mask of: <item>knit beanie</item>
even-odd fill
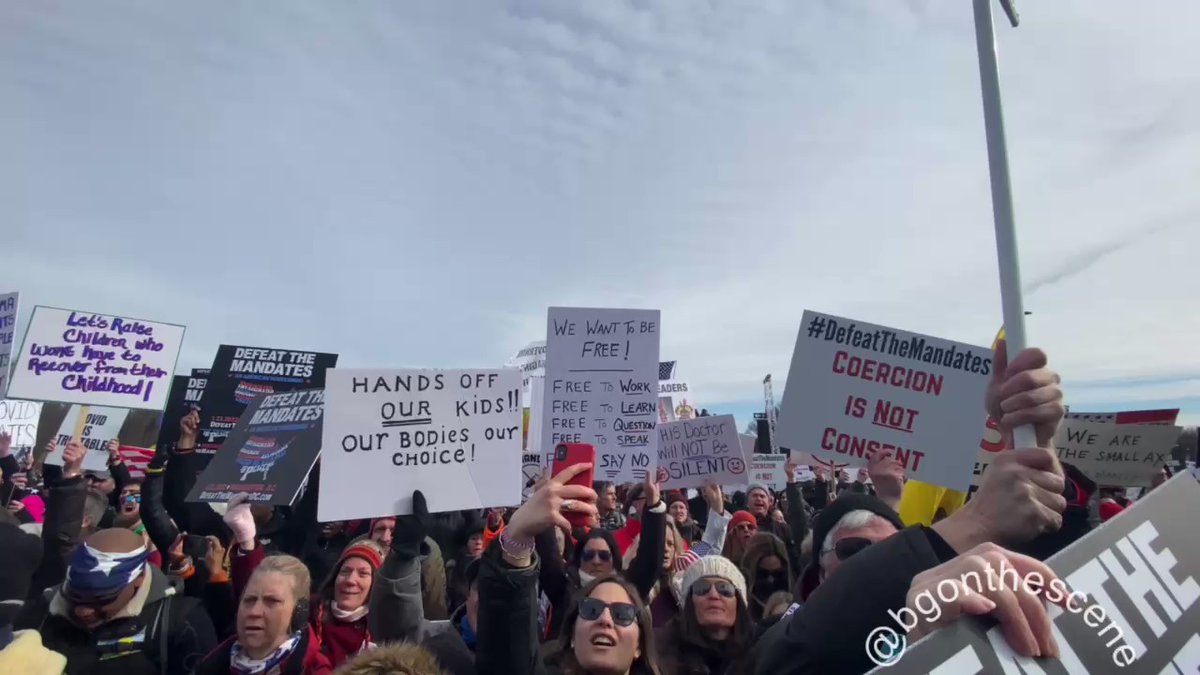
[[[340,556],[334,568],[335,572],[348,558],[357,557],[367,561],[371,567],[373,573],[378,571],[382,565],[385,553],[380,545],[371,539],[359,539],[346,548]]]
[[[669,490],[666,494],[666,501],[668,508],[673,504],[677,502],[688,502],[680,490]]]
[[[771,497],[771,492],[766,486],[759,484],[750,485],[746,492],[748,498],[754,490],[760,490],[764,492],[769,497]]]
[[[757,530],[757,520],[754,515],[747,511],[736,511],[727,526],[727,533],[732,533],[738,525],[745,523],[754,526]]]
[[[43,523],[46,507],[44,502],[40,496],[36,495],[30,495],[20,500],[24,507],[24,510],[29,516],[34,523]]]
[[[742,572],[728,559],[719,555],[711,555],[702,557],[690,565],[683,573],[681,587],[682,595],[685,596],[690,593],[692,585],[704,577],[717,577],[727,580],[734,585],[743,602],[746,602],[746,583]]]

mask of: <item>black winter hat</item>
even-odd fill
[[[10,626],[29,594],[32,577],[41,564],[43,549],[41,537],[27,533],[17,526],[7,523],[0,523],[0,570],[4,570],[0,577],[0,626]]]
[[[844,493],[817,515],[813,524],[812,565],[819,566],[824,540],[842,517],[854,511],[863,510],[871,512],[890,522],[899,530],[904,529],[904,525],[896,512],[884,502],[875,496],[859,493]]]

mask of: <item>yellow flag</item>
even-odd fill
[[[968,494],[910,479],[905,486],[898,510],[900,518],[906,526],[921,524],[928,526],[932,524],[936,518],[945,517],[955,512],[965,504]],[[1005,334],[1002,326],[993,343],[992,348],[994,352]]]

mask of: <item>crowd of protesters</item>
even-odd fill
[[[572,675],[862,673],[873,667],[863,647],[867,633],[907,603],[911,590],[956,577],[972,565],[1002,561],[1055,578],[1042,561],[1097,526],[1096,508],[1105,520],[1130,503],[1119,486],[1099,486],[1056,458],[1051,442],[1064,413],[1059,379],[1038,349],[1027,350],[1006,364],[1001,347],[985,405],[1010,439],[1013,427],[1033,425],[1040,446],[1001,452],[967,504],[933,523],[904,523],[897,511],[907,482],[903,467],[887,453],[876,453],[854,481],[815,469],[816,480],[796,482],[796,466],[788,463],[785,491],[756,485],[730,495],[716,484],[689,491],[663,491],[652,478],[639,485],[570,485],[586,465],[543,478],[520,508],[429,514],[423,493],[413,494],[414,514],[365,522],[316,523],[317,470],[291,508],[260,506],[236,497],[223,508],[184,502],[198,474],[196,411],[179,420],[179,442],[158,449],[141,480],[132,479],[113,442],[107,474],[83,472],[84,447],[74,441],[62,449],[62,467],[21,465],[10,451],[10,438],[0,437],[1,496],[9,507],[0,514],[0,672],[77,675],[322,675],[327,673],[435,675],[561,673]],[[1009,645],[1021,655],[1057,655],[1044,604],[1025,589],[998,588],[980,605],[944,608],[942,625],[966,614],[990,614],[1003,625]]]

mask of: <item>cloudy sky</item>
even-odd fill
[[[544,332],[548,305],[644,307],[663,309],[663,350],[710,408],[747,413],[762,406],[761,376],[785,377],[801,314],[808,308],[980,344],[989,343],[1001,319],[970,3],[917,0],[507,2],[403,1],[0,2],[0,286],[22,291],[23,317],[37,303],[188,324],[180,370],[206,366],[219,343],[332,350],[351,366],[475,366],[496,364]],[[1174,0],[1025,2],[1019,30],[997,23],[1030,338],[1049,352],[1075,409],[1181,406],[1189,423],[1200,422],[1200,276],[1200,133],[1199,6]]]

